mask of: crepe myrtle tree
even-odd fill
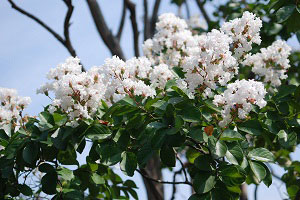
[[[124,0],[119,28],[116,34],[112,33],[106,23],[99,4],[96,0],[86,0],[100,37],[114,56],[106,60],[104,65],[86,70],[78,58],[70,40],[69,26],[74,7],[71,0],[62,0],[68,6],[64,24],[64,36],[60,35],[34,15],[16,5],[13,0],[8,0],[13,9],[30,18],[48,30],[72,55],[47,74],[49,81],[36,90],[53,101],[36,117],[24,115],[24,110],[30,102],[30,98],[17,96],[17,91],[0,87],[0,199],[48,198],[57,199],[138,199],[136,184],[132,180],[123,181],[113,170],[112,166],[118,165],[123,172],[130,177],[136,172],[142,175],[147,191],[148,199],[164,199],[163,184],[173,184],[171,199],[175,199],[177,184],[190,185],[192,193],[189,199],[247,199],[245,184],[256,184],[255,199],[258,184],[272,185],[272,178],[280,179],[286,185],[287,193],[291,199],[300,199],[299,173],[300,162],[291,160],[290,156],[299,142],[299,106],[300,92],[298,76],[299,52],[292,52],[290,47],[276,36],[286,39],[295,34],[299,37],[298,25],[292,23],[293,16],[299,16],[299,1],[273,1],[241,2],[229,1],[217,7],[213,17],[205,10],[205,5],[214,1],[195,1],[207,24],[206,28],[200,26],[195,17],[189,16],[189,1],[170,1],[178,6],[180,17],[182,7],[186,7],[187,21],[170,13],[157,16],[161,1],[156,0],[149,16],[148,2],[144,0],[144,32],[143,57],[139,52],[137,15],[134,3],[129,0]],[[130,12],[130,19],[133,32],[135,58],[126,60],[120,44],[121,37],[127,12]],[[91,144],[85,165],[79,165],[75,152],[82,153],[87,143]],[[281,177],[276,176],[268,162],[284,167],[286,173]],[[173,172],[173,179],[165,182],[160,174],[163,167]],[[78,165],[73,171],[67,165]],[[179,174],[185,178],[178,181]],[[173,171],[176,164],[179,171]]]

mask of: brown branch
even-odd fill
[[[184,184],[191,185],[192,187],[192,183],[188,181],[175,182],[167,181],[157,180],[150,177],[143,172],[147,172],[145,170],[141,169],[142,170],[136,169],[143,177],[154,182],[162,184]]]
[[[68,8],[68,10],[65,18],[64,25],[64,33],[66,46],[67,46],[70,53],[73,57],[76,57],[76,53],[71,43],[70,39],[69,28],[71,24],[70,25],[70,21],[74,8],[72,4],[72,0],[63,0]]]
[[[189,20],[191,16],[190,13],[190,9],[188,3],[188,1],[186,0],[184,1],[186,8],[187,17]]]
[[[116,37],[119,39],[117,40],[120,40],[124,26],[126,14],[126,9],[127,11],[125,4],[126,3],[123,3],[123,7],[122,14],[119,27]]]
[[[148,15],[148,1],[146,0],[143,1],[144,9],[144,41],[148,39],[149,37],[150,39],[150,34]]]
[[[211,22],[211,20],[206,11],[204,7],[204,5],[206,1],[206,0],[203,1],[205,2],[200,2],[200,0],[196,0],[196,2],[202,14],[205,19],[208,26],[209,26],[209,25]]]
[[[174,200],[175,199],[176,191],[176,184],[173,184],[173,188],[172,195],[170,200]],[[181,173],[182,169],[179,170],[175,172],[174,173],[173,178],[173,182],[177,181],[176,180],[176,176]]]
[[[87,3],[91,12],[92,16],[98,32],[103,41],[108,48],[112,54],[112,55],[116,55],[122,59],[125,60],[125,57],[120,45],[119,41],[112,33],[109,29],[102,14],[102,12],[98,3],[96,0],[87,0]]]
[[[150,28],[151,38],[154,35],[155,31],[155,25],[157,21],[158,15],[158,11],[160,6],[161,0],[156,0],[154,6],[151,19],[150,24]]]
[[[139,57],[139,34],[138,27],[136,19],[136,11],[135,7],[136,5],[129,0],[124,0],[124,2],[129,10],[131,14],[130,17],[131,22],[132,26],[133,33],[134,39],[134,48],[135,56],[138,57]]]
[[[64,34],[65,38],[64,38],[61,36],[46,24],[41,20],[35,16],[16,5],[13,1],[14,0],[8,0],[8,1],[13,9],[17,10],[17,11],[31,19],[37,23],[45,29],[57,39],[69,52],[73,57],[76,57],[77,56],[75,51],[71,43],[69,33],[70,20],[73,12],[72,0],[63,0],[67,6],[68,8],[64,23]],[[82,71],[85,71],[85,69],[82,65]]]
[[[188,179],[187,173],[185,167],[185,166],[180,158],[176,152],[176,157],[180,163],[182,167],[183,172],[185,177],[185,181],[188,182],[189,182]]]

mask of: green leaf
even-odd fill
[[[134,174],[135,169],[136,171],[137,165],[137,159],[135,154],[131,152],[123,152],[122,155],[122,160],[120,164],[120,167],[123,172],[127,175],[129,176],[133,176]]]
[[[30,187],[25,184],[21,184],[23,185],[18,185],[20,191],[23,195],[27,196],[31,196],[33,193]]]
[[[24,161],[29,164],[34,164],[36,162],[37,156],[39,152],[39,148],[37,143],[33,142],[31,142],[27,143],[27,144],[23,150],[23,153],[22,153]]]
[[[193,186],[196,192],[200,194],[209,192],[210,191],[213,189],[216,183],[215,176],[214,176],[209,173],[198,173],[195,177],[194,179]]]
[[[100,140],[109,138],[111,136],[111,132],[108,127],[100,124],[95,124],[93,125],[86,130],[86,134],[87,138],[91,139],[92,140]]]
[[[74,178],[73,171],[64,167],[60,167],[57,172],[60,177],[65,180],[68,181],[72,180]]]
[[[240,185],[246,180],[246,173],[241,167],[233,165],[229,165],[231,166],[226,166],[219,169],[222,182],[223,182],[228,186],[230,187]]]
[[[95,173],[93,173],[93,176],[92,174],[91,178],[95,184],[100,185],[101,184],[105,184],[105,180],[104,177],[101,176]]]
[[[250,167],[252,171],[256,178],[257,178],[258,182],[260,182],[265,178],[267,174],[266,170],[263,165],[262,163],[255,161],[253,161],[249,160]]]
[[[53,118],[56,125],[60,126],[64,125],[67,121],[67,117],[68,116],[57,113],[53,113]]]
[[[53,128],[54,123],[55,125],[53,117],[49,112],[42,112],[39,114],[39,118],[40,120],[39,125],[40,125],[43,130],[44,128],[44,130]]]
[[[243,140],[245,139],[241,134],[236,131],[232,130],[228,128],[228,129],[225,130],[222,134],[220,138],[220,140],[234,141]]]
[[[295,92],[297,88],[297,86],[293,85],[282,85],[278,88],[278,92],[276,96],[275,97],[276,100],[278,100],[291,94]]]
[[[51,165],[47,163],[42,163],[41,166],[40,164],[38,168],[40,172],[47,173],[55,169],[54,168],[52,165]]]
[[[260,134],[264,131],[263,130],[258,120],[249,120],[239,125],[238,128],[239,130],[252,135],[262,135]]]
[[[227,148],[227,147],[224,141],[220,141],[220,140],[218,141],[214,138],[211,136],[210,135],[208,142],[208,146],[211,152],[215,158],[219,158],[224,156],[226,154]]]
[[[62,164],[65,165],[79,165],[78,160],[77,162],[77,157],[76,152],[73,147],[69,146],[65,151],[59,151],[59,152],[57,156],[58,161]]]
[[[287,5],[289,6],[285,6],[279,9],[276,13],[276,15],[278,23],[282,23],[286,21],[293,13],[296,7],[295,5]]]
[[[122,152],[120,148],[115,145],[117,144],[112,143],[108,143],[103,145],[102,144],[97,146],[100,147],[96,149],[100,156],[100,162],[105,165],[110,166],[115,164],[121,161],[122,158],[121,157]]]
[[[238,165],[242,163],[243,161],[244,155],[243,151],[238,143],[231,143],[227,145],[228,149],[226,153],[226,157],[230,163],[235,164],[233,165]]]
[[[265,178],[263,180],[264,184],[268,187],[272,184],[272,175],[269,169],[265,164],[261,163],[264,167],[266,171],[266,173],[267,173]]]
[[[254,149],[248,153],[248,156],[252,159],[263,162],[274,162],[274,158],[275,159],[273,154],[268,150],[264,148],[256,148]]]
[[[193,106],[185,106],[187,107],[183,109],[183,113],[181,114],[180,114],[183,120],[187,122],[201,122],[201,114],[199,109]]]
[[[42,191],[47,194],[52,195],[56,193],[56,187],[58,179],[57,174],[55,171],[51,171],[49,172],[42,177],[41,181],[42,187]]]
[[[194,165],[199,169],[202,171],[212,171],[213,169],[211,165],[212,161],[211,157],[208,155],[199,155],[194,161]]]
[[[300,42],[300,30],[296,32],[296,37],[297,37],[299,44]]]
[[[174,149],[173,148],[168,146],[169,145],[164,145],[160,151],[160,156],[161,160],[163,163],[164,164],[169,167],[175,167],[176,162],[176,158]]]
[[[284,130],[280,130],[277,135],[278,135],[279,142],[281,146],[285,148],[289,148],[295,146],[297,143],[297,134],[294,132],[287,134]]]

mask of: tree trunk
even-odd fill
[[[247,190],[247,186],[248,185],[244,184],[242,186],[241,184],[240,190],[241,188],[240,200],[248,200]]]
[[[163,200],[164,198],[164,191],[163,184],[157,183],[147,179],[143,178],[144,183],[146,188],[148,200]],[[145,169],[150,177],[157,180],[162,180],[162,176],[160,160],[158,156],[156,154],[154,157],[150,159],[145,168]]]

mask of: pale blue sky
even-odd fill
[[[33,116],[43,109],[43,107],[49,103],[49,99],[41,95],[35,95],[36,88],[46,81],[45,76],[49,69],[64,61],[69,55],[67,51],[55,38],[33,21],[22,15],[10,8],[9,4],[6,0],[2,0],[0,4],[0,42],[0,87],[16,88],[21,96],[30,96],[33,100],[30,106],[26,111]],[[75,49],[82,62],[87,69],[95,65],[99,65],[103,64],[104,60],[111,55],[97,33],[86,3],[84,0],[73,0],[75,8],[71,21],[72,25],[70,29],[72,42]],[[64,3],[60,0],[14,0],[18,5],[37,16],[62,35],[63,29],[63,21],[66,10]],[[122,0],[99,0],[103,13],[110,28],[115,32],[118,27],[120,18],[120,11],[122,8]],[[127,19],[123,33],[121,44],[124,49],[126,57],[129,58],[133,56],[133,49],[131,25],[129,19]],[[259,200],[266,199],[279,200],[281,199],[274,184],[268,189],[262,184],[259,189]],[[163,0],[159,13],[170,12],[177,12],[177,8],[169,4],[170,0]],[[133,178],[137,185],[141,188],[138,192],[141,200],[146,199],[144,186],[140,177],[137,173]],[[178,190],[177,199],[187,199],[190,193],[189,187],[181,186]],[[142,30],[142,0],[136,0],[139,29]],[[194,1],[190,0],[191,14],[200,14]],[[288,43],[295,48],[299,49],[299,44],[294,39]],[[171,188],[169,185],[166,189],[166,199],[169,199],[171,195]],[[165,180],[171,180],[171,174],[164,170]],[[249,200],[253,199],[252,192],[254,188],[250,186],[249,191],[251,195]],[[280,174],[284,171],[280,168],[276,168],[276,172]],[[281,185],[281,190],[284,190],[285,186]],[[154,0],[148,0],[152,5]],[[141,33],[140,38],[141,43],[143,38]],[[83,162],[85,152],[81,157]],[[297,155],[299,159],[299,147]],[[123,174],[122,178],[127,178]],[[280,186],[280,182],[275,184]],[[129,13],[127,13],[127,18],[129,17]]]

